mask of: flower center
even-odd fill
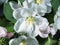
[[[38,4],[41,4],[42,2],[42,0],[36,0],[37,5]]]
[[[28,25],[35,23],[34,22],[34,18],[31,16],[29,16],[26,21]]]
[[[19,44],[20,45],[26,45],[26,42],[24,41]]]

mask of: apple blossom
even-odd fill
[[[2,37],[6,37],[7,33],[7,29],[3,27],[0,26],[0,39]]]
[[[39,45],[38,41],[33,37],[32,37],[20,36],[20,37],[13,39],[12,38],[9,42],[9,45]]]

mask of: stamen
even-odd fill
[[[34,23],[34,18],[31,16],[30,15],[26,21],[29,26],[31,23]]]
[[[36,0],[37,5],[38,4],[41,4],[42,2],[42,0]]]
[[[26,42],[24,41],[19,44],[21,45],[26,45]]]

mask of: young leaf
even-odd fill
[[[13,12],[9,4],[10,3],[6,3],[5,5],[4,3],[4,14],[6,18],[7,19],[13,23],[15,23],[16,20],[13,18],[12,12]]]

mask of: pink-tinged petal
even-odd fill
[[[56,33],[55,29],[53,28],[52,27],[50,31],[52,35],[53,37]]]
[[[11,33],[7,33],[6,37],[9,38],[10,38],[15,34],[13,33],[9,32]]]
[[[3,27],[0,26],[0,39],[2,37],[6,37],[7,33],[7,29]]]
[[[39,33],[40,37],[45,38],[47,38],[49,33],[50,33],[50,27],[49,26],[44,30],[46,31],[40,31]]]
[[[46,33],[40,32],[39,35],[41,38],[47,38],[48,36],[48,34]]]
[[[47,28],[47,32],[49,35],[50,31],[50,26],[48,26]]]
[[[57,31],[56,32],[57,29],[54,24],[50,24],[50,32],[52,35],[53,37],[55,35]]]
[[[40,25],[39,24],[39,28],[41,31],[45,31],[47,28],[49,24],[48,20],[45,18],[43,18],[43,19]]]

